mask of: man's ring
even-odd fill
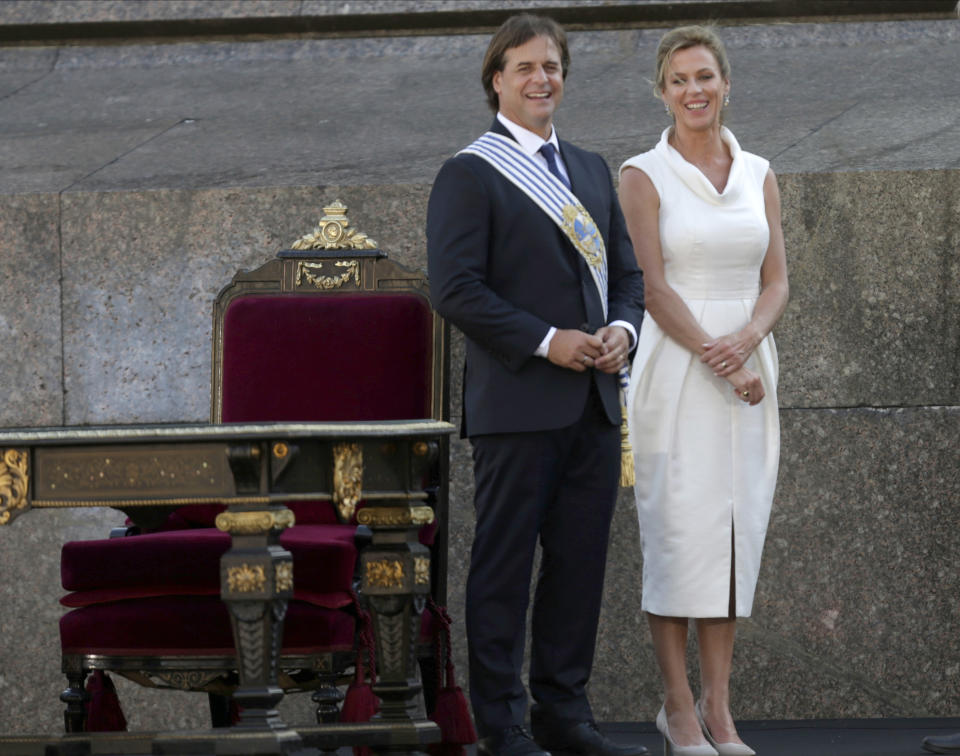
[[[749,396],[749,390],[744,390],[742,393],[742,397],[744,398],[748,398]]]

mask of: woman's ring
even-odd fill
[[[749,390],[744,390],[742,393],[742,397],[744,398],[748,398],[749,396]]]
[[[582,358],[582,363],[585,365],[587,365],[589,359],[587,355],[584,355]]]
[[[722,361],[721,363],[721,367],[723,368],[727,368],[727,363],[726,361]]]

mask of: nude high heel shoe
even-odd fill
[[[756,756],[756,752],[752,749],[744,744],[731,742],[725,743],[719,743],[715,741],[708,728],[703,717],[700,703],[698,700],[695,705],[695,712],[704,735],[712,747],[715,749],[719,756]]]
[[[681,746],[674,743],[670,737],[665,709],[662,706],[656,718],[656,726],[662,735],[664,744],[664,756],[718,756],[717,750],[710,745],[705,743],[701,744]]]

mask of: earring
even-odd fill
[[[664,105],[665,113],[669,114],[671,112],[668,104],[664,103]]]
[[[730,98],[728,93],[724,98],[724,107],[728,107],[730,103]]]

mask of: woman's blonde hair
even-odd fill
[[[703,45],[713,54],[719,66],[721,75],[725,80],[729,80],[731,69],[724,45],[712,28],[704,26],[692,25],[673,29],[662,37],[657,49],[654,94],[661,99],[665,84],[667,68],[673,56],[677,51]]]

